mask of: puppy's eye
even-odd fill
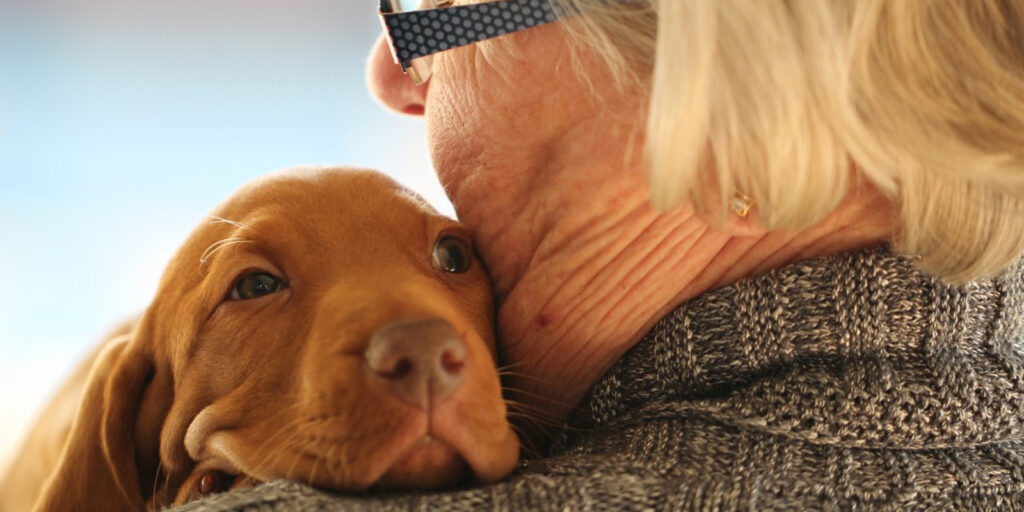
[[[438,239],[433,248],[433,259],[440,269],[446,272],[455,273],[463,273],[469,269],[472,259],[472,252],[468,241],[456,236],[447,235]]]
[[[220,471],[210,471],[203,474],[196,482],[196,487],[193,494],[197,497],[202,497],[225,491],[230,487],[234,479],[232,476]]]
[[[240,278],[231,291],[230,298],[235,300],[242,299],[252,299],[264,296],[282,290],[285,285],[284,281],[270,274],[263,272],[253,272]]]

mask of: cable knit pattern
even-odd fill
[[[181,508],[189,511],[354,510],[737,510],[1024,510],[1024,266],[1018,264],[998,278],[952,288],[917,272],[908,261],[882,248],[797,263],[697,297],[665,317],[599,381],[556,444],[551,457],[525,462],[513,476],[497,485],[440,493],[350,497],[323,493],[295,483],[280,482],[218,496]]]

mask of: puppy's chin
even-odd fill
[[[461,456],[447,444],[427,436],[400,455],[375,484],[371,488],[375,490],[410,489],[434,489],[454,486],[465,481],[469,473],[469,468]]]

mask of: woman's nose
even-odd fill
[[[404,114],[417,115],[423,115],[427,91],[430,81],[420,85],[414,85],[411,79],[404,74],[399,66],[394,62],[383,33],[373,46],[367,65],[367,83],[370,91],[382,104],[391,109]]]

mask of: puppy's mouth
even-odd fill
[[[365,477],[369,490],[416,489],[424,490],[450,487],[480,478],[480,458],[489,448],[479,443],[478,434],[466,429],[458,422],[451,421],[452,411],[435,410],[426,412],[420,410],[408,412],[402,429],[394,435],[377,450],[374,459],[367,464]]]
[[[372,408],[360,410],[362,415],[326,415],[317,409],[304,410],[284,407],[255,418],[238,417],[237,408],[229,401],[212,404],[198,414],[188,429],[185,442],[188,453],[196,461],[224,460],[226,465],[256,480],[267,481],[281,478],[300,481],[330,491],[353,491],[403,489],[434,489],[453,486],[470,481],[485,483],[498,481],[514,469],[518,455],[518,440],[507,423],[502,401],[479,398],[479,387],[463,385],[443,401],[425,410],[389,394],[373,394]]]
[[[464,458],[448,444],[428,434],[400,454],[391,464],[376,483],[372,484],[371,489],[387,490],[392,489],[430,489],[453,486],[466,480],[470,470]]]
[[[496,480],[511,470],[511,466],[493,474],[493,447],[481,443],[476,434],[448,415],[418,411],[406,415],[401,427],[376,443],[377,448],[363,451],[361,456],[347,460],[339,452],[344,443],[325,442],[332,437],[321,432],[307,437],[319,441],[299,444],[288,443],[268,453],[258,453],[253,448],[262,445],[237,431],[219,430],[210,433],[204,442],[196,442],[198,450],[191,450],[195,459],[223,461],[218,468],[264,481],[282,478],[303,481],[311,485],[331,491],[385,491],[401,489],[425,490],[452,487],[472,481],[488,482]],[[511,457],[519,452],[512,450]]]

